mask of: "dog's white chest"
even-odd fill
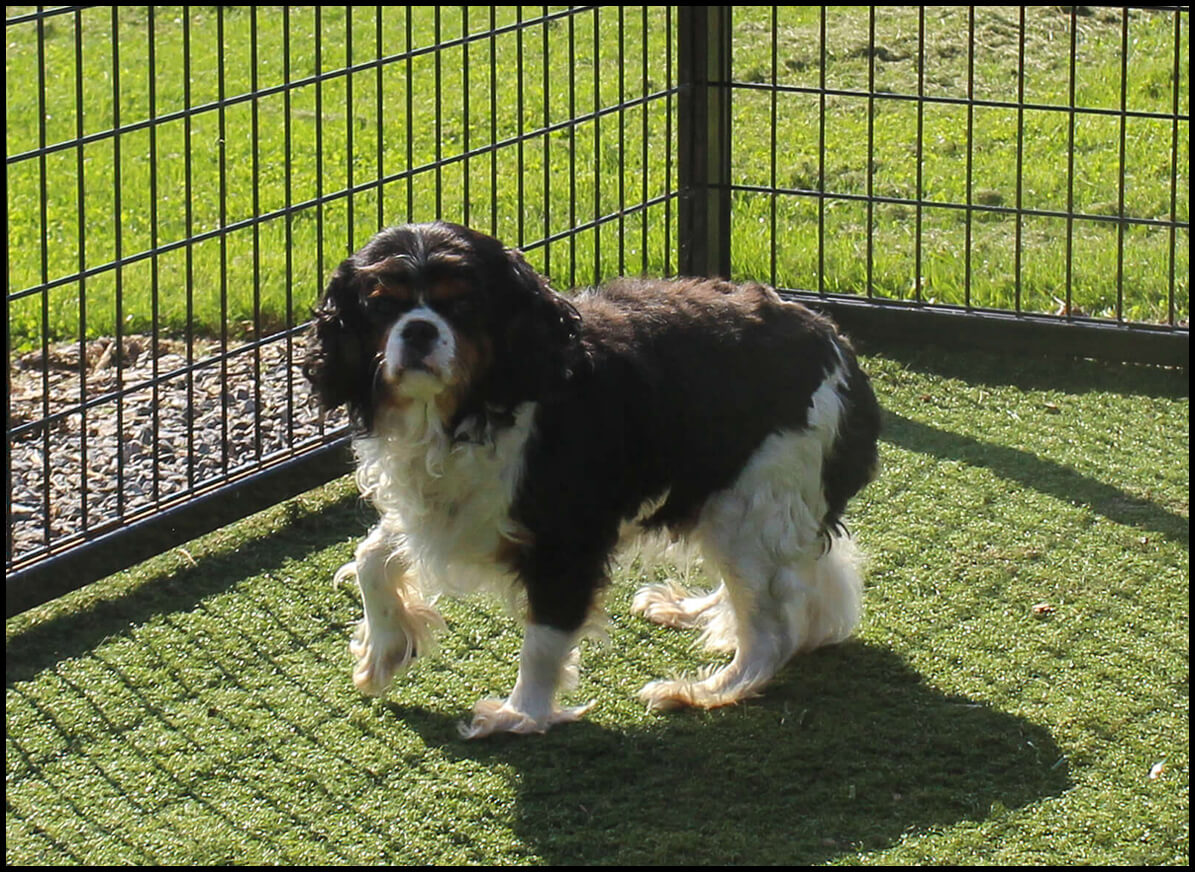
[[[382,515],[382,523],[403,537],[406,552],[441,589],[472,589],[482,584],[475,577],[480,571],[492,576],[495,569],[494,557],[505,539],[518,539],[520,532],[510,513],[521,476],[524,452],[534,417],[533,403],[517,408],[514,423],[480,444],[454,440],[437,427],[410,419],[388,422],[379,435],[358,441],[356,447],[359,458],[358,484]]]

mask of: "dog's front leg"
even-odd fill
[[[554,725],[578,720],[593,706],[592,702],[584,706],[562,709],[556,703],[556,695],[570,661],[577,633],[558,629],[546,625],[532,623],[527,626],[520,656],[518,675],[513,691],[506,700],[486,699],[475,704],[473,722],[460,730],[465,738],[480,738],[497,732],[542,733]]]
[[[401,535],[379,524],[357,548],[355,560],[342,567],[336,575],[336,582],[352,577],[356,579],[362,599],[364,614],[350,642],[350,650],[355,659],[353,681],[357,688],[368,695],[377,696],[384,694],[396,673],[407,666],[417,654],[425,654],[434,641],[433,629],[443,627],[443,621],[434,608],[423,602],[411,564],[403,552]]]

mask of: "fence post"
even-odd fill
[[[681,6],[678,11],[678,104],[679,270],[683,275],[730,276],[730,249],[731,116],[730,107],[731,57],[731,6]]]

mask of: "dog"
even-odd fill
[[[649,584],[635,594],[632,610],[661,625],[703,629],[706,647],[733,654],[728,664],[693,677],[653,681],[640,691],[649,708],[717,707],[755,695],[794,654],[848,638],[860,619],[862,583],[851,538],[842,521],[845,504],[876,475],[879,409],[868,377],[833,323],[761,284],[697,278],[618,280],[568,297],[555,293],[519,252],[467,227],[441,222],[386,228],[336,269],[315,312],[305,372],[324,408],[346,407],[354,426],[358,487],[377,509],[380,519],[336,578],[357,580],[365,613],[350,643],[356,688],[369,695],[384,694],[396,673],[429,650],[444,623],[434,606],[438,596],[492,588],[518,593],[526,621],[516,681],[508,698],[478,701],[464,736],[538,732],[580,718],[590,706],[563,708],[556,702],[579,637],[594,614],[616,550],[629,533],[656,533],[695,544],[722,581],[712,593],[692,593],[675,583]]]

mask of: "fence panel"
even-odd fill
[[[701,272],[761,279],[830,311],[855,334],[963,341],[1187,365],[1189,358],[1189,7],[321,7],[7,7],[6,181],[8,410],[6,596],[9,615],[348,470],[345,420],[318,415],[298,370],[308,314],[333,266],[385,224],[442,218],[467,223],[517,246],[562,289],[625,273]]]
[[[625,272],[669,273],[675,269],[675,54],[672,10],[662,7],[8,7],[6,157],[8,415],[6,597],[9,615],[347,470],[344,418],[318,415],[299,371],[305,325],[328,272],[383,225],[439,219],[468,223],[517,246],[562,288]]]
[[[1018,337],[1040,347],[1062,343],[1084,353],[1186,365],[1189,346],[1189,7],[736,7],[721,33],[704,35],[732,56],[728,222],[733,276],[761,278],[829,308],[848,325],[879,336],[915,332],[930,341],[983,335],[1002,348]]]

